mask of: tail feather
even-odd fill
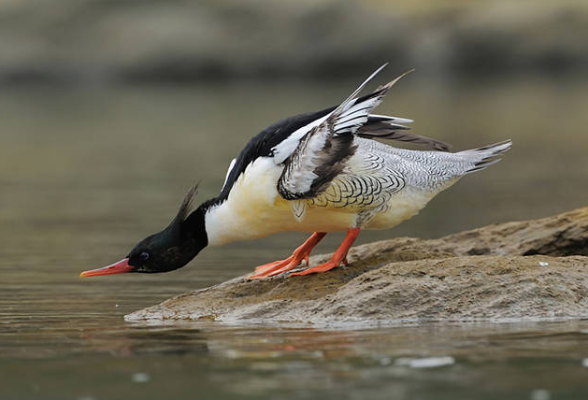
[[[510,139],[505,141],[490,145],[475,149],[463,151],[458,153],[464,160],[468,162],[468,167],[464,172],[465,174],[470,173],[484,169],[501,161],[500,156],[506,152],[511,148],[512,142]]]

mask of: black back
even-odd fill
[[[233,167],[230,172],[223,188],[218,196],[208,201],[204,204],[204,208],[221,203],[227,199],[230,191],[238,178],[253,161],[258,158],[272,156],[272,149],[277,145],[290,136],[292,133],[315,120],[320,118],[326,115],[335,109],[335,107],[328,107],[330,108],[315,112],[301,114],[283,119],[271,125],[259,133],[251,139],[242,150],[238,156]]]

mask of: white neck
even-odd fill
[[[252,239],[268,235],[280,231],[279,211],[274,205],[277,195],[276,183],[283,167],[275,165],[272,159],[267,157],[262,157],[255,160],[234,183],[227,199],[220,203],[209,208],[205,215],[205,224],[209,245],[213,246],[228,243],[234,241]]]

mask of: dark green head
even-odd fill
[[[124,259],[114,264],[98,269],[82,272],[80,276],[84,277],[132,272],[149,273],[168,272],[182,267],[192,260],[208,243],[205,227],[204,214],[204,209],[200,207],[190,213],[191,205],[197,190],[196,185],[187,194],[177,214],[170,224],[163,230],[147,237],[139,242]]]

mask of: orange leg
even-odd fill
[[[259,279],[276,275],[292,269],[296,267],[304,260],[308,263],[308,259],[311,251],[322,239],[327,234],[323,232],[315,232],[299,247],[295,250],[291,256],[284,260],[274,262],[262,265],[257,267],[254,274],[248,277],[250,279]]]
[[[351,246],[356,239],[360,231],[360,228],[349,228],[346,236],[341,245],[333,255],[330,261],[326,263],[318,265],[300,272],[291,273],[290,276],[305,275],[316,273],[320,273],[328,271],[342,264],[346,264],[347,260],[347,254]]]

